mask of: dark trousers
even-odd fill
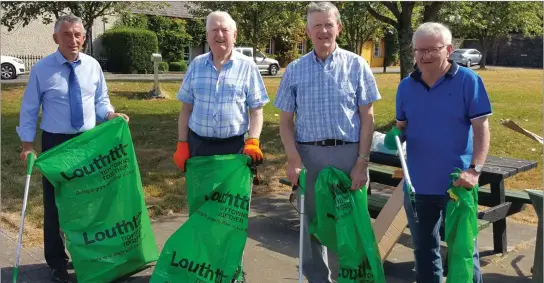
[[[203,137],[198,135],[189,129],[188,138],[188,143],[189,147],[190,157],[203,156],[223,155],[232,154],[241,154],[243,150],[245,143],[243,135],[231,137],[226,139],[222,139]]]
[[[411,203],[407,194],[405,192],[404,197],[404,206],[407,216],[414,247],[416,278],[417,283],[443,283],[443,272],[442,261],[440,251],[440,239],[439,230],[446,214],[446,210],[448,199],[446,195],[416,195],[416,207],[419,223],[416,223],[413,214]],[[473,263],[473,283],[482,283],[483,281],[480,266],[477,239],[474,244]]]
[[[61,233],[60,229],[58,212],[55,201],[54,186],[44,177],[42,178],[43,188],[44,216],[44,250],[46,262],[51,269],[67,269],[68,257],[65,251],[64,237]],[[55,134],[43,131],[42,136],[42,153],[72,138],[77,136],[77,134]]]

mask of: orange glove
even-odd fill
[[[189,151],[189,147],[187,142],[178,142],[177,145],[177,149],[173,157],[174,162],[177,166],[182,172],[185,172],[185,164],[187,160],[190,156]]]
[[[259,164],[262,163],[263,159],[263,154],[260,148],[259,147],[259,140],[255,138],[250,138],[245,141],[245,145],[243,150],[243,154],[250,156],[255,164]]]

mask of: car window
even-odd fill
[[[464,53],[464,50],[456,50],[452,52],[452,54],[459,55]]]
[[[249,57],[252,57],[252,54],[250,50],[243,50],[243,54]]]
[[[266,57],[262,52],[258,51],[256,51],[256,57],[266,58],[264,57]]]

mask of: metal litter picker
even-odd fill
[[[21,221],[19,231],[17,247],[16,254],[16,258],[15,265],[13,271],[13,283],[17,283],[18,278],[19,266],[20,252],[22,244],[23,229],[24,223],[24,219],[26,211],[27,201],[30,182],[32,170],[34,165],[35,157],[34,153],[31,153],[27,155],[26,179],[22,211],[21,216]]]
[[[299,213],[300,222],[299,235],[299,266],[298,283],[302,283],[304,278],[303,273],[302,267],[303,249],[303,237],[305,206],[305,178],[306,173],[304,167],[299,176],[299,185],[293,185],[292,190],[289,200],[292,204],[296,197],[296,193],[297,189],[300,189],[300,212],[293,206]]]
[[[401,162],[403,172],[406,183],[407,189],[406,193],[408,193],[411,202],[412,210],[415,222],[417,223],[418,221],[417,213],[416,209],[415,200],[415,190],[411,182],[411,181],[406,163],[404,153],[400,139],[398,135],[395,136],[395,140],[398,150],[399,158]]]

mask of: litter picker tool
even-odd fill
[[[417,224],[418,220],[417,211],[416,212],[415,196],[416,192],[412,184],[406,163],[404,153],[400,139],[398,135],[395,135],[395,141],[397,146],[399,158],[401,162],[403,172],[406,183],[407,188],[406,192],[409,196],[411,204],[414,219]]]
[[[24,221],[26,210],[28,194],[31,177],[32,170],[34,165],[35,157],[34,153],[32,152],[27,155],[26,179],[22,211],[21,216],[21,221],[19,230],[15,265],[13,271],[13,283],[17,283],[19,270],[20,251],[22,246],[22,241]]]

